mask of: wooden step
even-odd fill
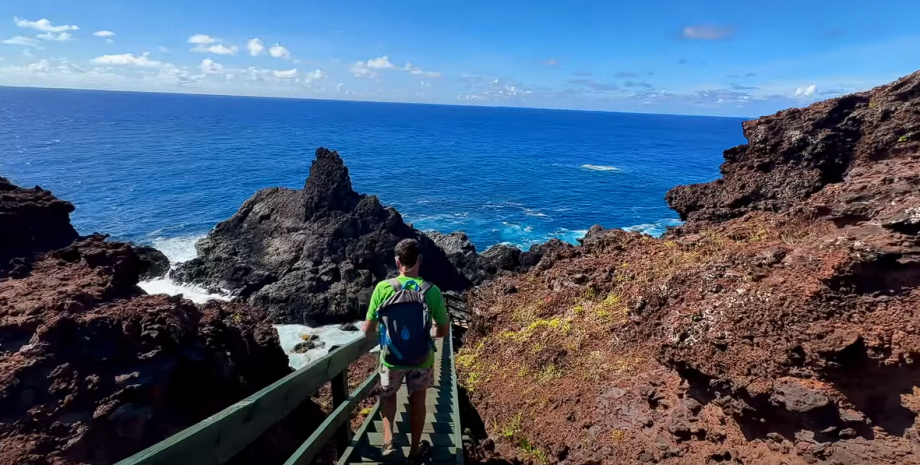
[[[455,446],[454,441],[454,435],[449,433],[423,433],[421,439],[429,442],[429,444],[435,448],[442,447],[450,447]],[[367,433],[367,443],[372,446],[379,447],[384,443],[384,434],[380,432],[378,433]],[[410,437],[409,433],[394,433],[393,438],[394,444],[399,447],[410,445]]]
[[[404,457],[407,457],[409,453],[409,446],[398,447],[397,457],[388,460],[384,460],[381,448],[370,446],[365,444],[356,449],[350,460],[351,463],[381,462],[398,463],[404,462]],[[456,456],[457,448],[451,447],[432,447],[430,455],[431,462],[437,462],[456,461]],[[398,459],[403,457],[403,461]]]
[[[452,422],[429,422],[424,424],[423,433],[441,433],[450,434],[455,431],[455,424]],[[395,423],[395,432],[401,432],[406,433],[410,432],[411,422],[397,421]],[[383,433],[383,420],[374,420],[372,427],[367,430],[368,433]]]

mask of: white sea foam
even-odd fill
[[[212,300],[220,300],[227,301],[232,298],[223,294],[214,294],[199,286],[178,283],[167,277],[162,277],[139,282],[138,286],[149,294],[183,295],[183,297],[197,303],[202,303]],[[194,246],[196,242],[205,236],[188,236],[186,237],[164,238],[154,238],[151,242],[152,246],[162,252],[170,261],[170,265],[173,269],[179,264],[197,257],[197,252]]]
[[[539,210],[527,208],[524,208],[524,212],[527,216],[542,217],[546,217],[548,216],[544,213],[540,212]]]
[[[164,238],[160,237],[152,239],[151,245],[165,254],[173,265],[191,260],[197,257],[197,252],[194,245],[205,236],[201,235],[198,236],[191,236]]]
[[[620,168],[613,166],[600,165],[586,164],[582,164],[581,168],[594,171],[620,171]]]
[[[640,232],[655,237],[659,237],[665,233],[668,227],[678,226],[684,223],[678,219],[662,219],[654,223],[651,223],[635,225],[623,228],[624,230],[634,232]]]
[[[210,300],[218,300],[227,301],[232,298],[226,295],[209,293],[206,289],[198,286],[178,283],[169,278],[156,278],[138,283],[139,287],[149,294],[158,294],[177,295],[182,294],[184,298],[188,299],[196,303],[204,303]]]
[[[278,333],[281,347],[288,356],[290,366],[295,369],[300,369],[314,360],[327,354],[331,346],[342,345],[364,336],[360,331],[343,331],[339,329],[340,325],[332,325],[313,328],[303,325],[287,324],[289,325],[274,325]],[[302,336],[313,334],[318,335],[318,341],[322,342],[323,347],[309,350],[302,354],[294,353],[293,349],[299,343],[304,341]],[[356,326],[361,324],[357,321]]]

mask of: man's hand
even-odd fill
[[[376,337],[378,322],[373,320],[365,320],[362,327],[362,331],[367,338],[372,338]]]
[[[449,334],[450,326],[448,322],[448,324],[441,325],[443,324],[437,324],[437,327],[436,338],[441,338],[445,337]]]

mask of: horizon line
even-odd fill
[[[747,120],[753,120],[765,116],[734,116],[710,114],[694,114],[608,110],[563,108],[547,107],[513,106],[497,105],[480,105],[457,103],[443,103],[421,102],[390,100],[353,100],[333,98],[311,97],[249,95],[200,92],[112,89],[65,87],[57,87],[18,85],[0,84],[0,89],[20,89],[64,91],[110,92],[115,93],[154,94],[214,97],[290,100],[307,100],[332,102],[386,104],[419,105],[471,108],[488,108],[572,112],[628,114],[633,115],[667,116],[717,118]]]

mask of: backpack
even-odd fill
[[[380,324],[380,340],[385,362],[392,365],[407,366],[420,365],[428,360],[432,345],[430,333],[432,326],[430,310],[425,301],[425,293],[431,288],[431,284],[426,282],[420,286],[414,281],[407,281],[405,285],[401,284],[397,278],[387,281],[393,288],[396,293],[381,304],[377,311]]]

